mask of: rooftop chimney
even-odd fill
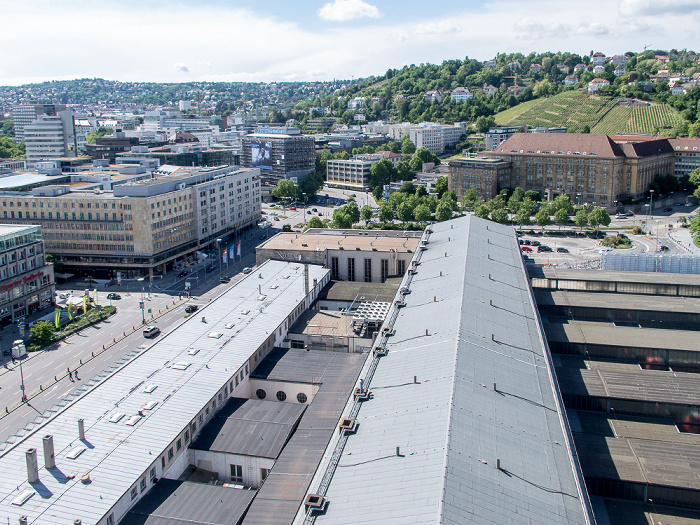
[[[39,480],[38,469],[37,456],[37,452],[35,448],[31,448],[26,451],[27,477],[29,483],[34,483]]]
[[[55,467],[55,459],[54,450],[53,435],[45,435],[43,438],[43,444],[44,456],[45,468],[49,469]]]
[[[304,268],[304,288],[305,296],[307,296],[309,292],[309,265],[305,263]]]
[[[84,421],[82,418],[78,420],[79,439],[81,440],[85,440]]]

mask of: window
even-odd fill
[[[169,461],[173,459],[174,453],[172,446],[168,451],[168,459]]]
[[[261,481],[265,481],[269,474],[271,469],[266,468],[262,468],[260,469]]]
[[[355,259],[353,258],[349,258],[348,261],[348,281],[355,281]]]
[[[180,451],[182,447],[182,440],[180,439],[178,439],[176,443],[176,447],[177,451]]]
[[[298,393],[300,394],[297,394],[297,401],[302,404],[306,403],[307,402],[307,398],[306,394],[302,393]]]
[[[381,271],[381,282],[385,282],[388,276],[389,270],[388,259],[381,259],[380,263]]]
[[[134,486],[131,490],[131,500],[133,501],[138,495],[138,490],[137,486]]]
[[[278,391],[276,394],[276,398],[280,401],[282,402],[286,400],[286,393],[283,391]]]
[[[146,479],[145,477],[140,480],[140,491],[143,492],[146,490],[147,482],[146,484]]]
[[[150,471],[150,480],[152,481],[155,479],[156,475],[156,469],[154,466]]]
[[[398,275],[404,275],[406,270],[406,261],[404,260],[399,260],[397,261],[398,269]]]
[[[340,279],[340,273],[338,270],[338,258],[336,257],[331,257],[331,279],[335,280],[336,281]]]
[[[258,389],[256,392],[256,397],[257,395],[258,399],[265,399],[266,395],[266,394],[265,390],[261,389]]]
[[[162,469],[163,470],[165,469],[166,463],[166,462],[164,455],[161,459]]]
[[[372,263],[371,259],[364,259],[364,282],[372,282]]]
[[[243,483],[243,469],[242,465],[238,465],[230,464],[231,482],[236,483]]]
[[[114,525],[115,523],[114,519],[114,515],[113,513],[108,516],[106,521],[106,525]]]
[[[184,442],[187,443],[189,442],[189,430],[186,430],[184,434]]]

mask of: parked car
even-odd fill
[[[296,209],[296,206],[290,206],[289,210],[290,209],[292,211],[296,211],[297,207]]]
[[[524,240],[521,240],[521,244],[529,246],[531,243],[531,241],[526,239],[522,239]]]
[[[121,298],[121,296],[119,294],[115,293],[110,293],[106,296],[108,300],[120,300]]]
[[[683,203],[682,202],[678,202],[673,205],[677,206],[683,206]]]
[[[266,234],[262,234],[260,237],[260,240],[265,240],[266,238]]]
[[[227,276],[222,276],[220,279],[220,283],[225,284],[230,282],[230,278]]]
[[[569,250],[566,248],[562,247],[558,247],[556,251],[559,253],[569,253]]]
[[[551,252],[553,251],[551,247],[544,245],[539,245],[537,251],[539,252]]]
[[[530,243],[531,246],[539,246],[540,244],[540,242],[535,240],[532,240]]]
[[[312,208],[313,213],[314,212],[317,212],[318,211],[316,207]]]
[[[673,208],[671,207],[667,207],[662,210],[665,212],[672,212],[673,210]]]
[[[528,246],[521,246],[521,250],[524,252],[532,252],[532,248]]]
[[[322,212],[318,212],[318,216],[323,216],[323,213]]]
[[[251,273],[252,269],[249,267],[244,267],[242,271],[244,274],[248,274]]]
[[[274,221],[280,221],[279,217],[275,216],[274,219]]]
[[[669,251],[669,247],[665,245],[660,245],[658,250],[663,252],[665,251]]]
[[[184,277],[188,275],[188,271],[186,270],[181,270],[177,275],[179,278]]]
[[[216,267],[212,265],[212,266],[207,267],[206,270],[207,273],[213,272],[215,268]]]
[[[160,330],[158,327],[154,326],[147,326],[143,331],[143,336],[147,338],[149,338],[156,337],[159,333],[160,335]]]
[[[189,305],[185,308],[185,312],[188,313],[192,313],[198,310],[198,306],[196,305]]]
[[[609,253],[613,252],[613,249],[611,248],[602,248],[599,252],[600,254]]]
[[[307,214],[312,214],[312,211],[311,210],[307,210]]]

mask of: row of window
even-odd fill
[[[303,393],[298,393],[296,397],[297,401],[301,404],[305,404],[308,399],[305,393],[301,392]],[[275,394],[278,401],[283,402],[287,400],[287,394],[283,391],[279,391]],[[256,389],[256,395],[258,399],[264,399],[268,396],[264,389]]]

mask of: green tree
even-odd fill
[[[700,235],[700,214],[696,214],[690,221],[688,229],[695,239]]]
[[[20,142],[16,143],[8,136],[0,136],[0,158],[25,158],[25,142]]]
[[[529,210],[525,206],[521,206],[516,215],[515,220],[521,227],[527,225],[531,223]]]
[[[445,175],[441,177],[438,177],[435,186],[435,192],[438,198],[441,198],[444,193],[448,190],[448,179]]]
[[[284,224],[281,231],[284,232],[291,232],[292,230],[292,228],[290,224]]]
[[[277,185],[272,191],[272,193],[275,197],[280,198],[298,199],[301,194],[299,187],[296,182],[288,179],[283,179],[278,181]]]
[[[484,204],[479,204],[481,205],[476,206],[474,210],[474,216],[484,219],[488,219],[490,211],[488,206]]]
[[[32,326],[30,330],[30,336],[32,340],[41,345],[47,344],[51,342],[54,336],[54,326],[52,323],[45,321],[39,321]]]
[[[453,213],[452,207],[449,203],[445,201],[441,201],[437,206],[436,210],[435,215],[436,220],[442,222],[448,220],[452,218],[452,211]]]
[[[412,221],[414,216],[413,209],[408,202],[403,202],[398,206],[397,211],[397,218],[404,223]]]
[[[392,206],[388,204],[383,204],[379,207],[378,218],[383,222],[392,222],[394,218],[394,211]]]
[[[352,222],[352,224],[359,222],[361,217],[360,210],[356,202],[352,198],[343,208],[346,214],[348,215]]]
[[[471,186],[464,195],[462,201],[465,208],[470,211],[474,210],[475,206],[480,202],[480,198],[478,190],[475,186]]]
[[[508,213],[504,206],[491,210],[491,220],[499,223],[504,224],[508,222]]]
[[[360,212],[362,220],[364,220],[367,226],[368,223],[371,219],[373,214],[373,210],[372,209],[369,205],[366,205],[361,208]]]
[[[401,144],[401,153],[407,155],[412,154],[416,151],[416,147],[408,135],[403,137]]]
[[[91,144],[95,144],[97,138],[101,138],[112,134],[112,128],[104,126],[99,126],[96,130],[92,132],[87,135],[87,143]]]
[[[406,194],[410,195],[414,195],[416,191],[416,188],[412,181],[408,180],[404,181],[399,191]]]
[[[598,236],[598,230],[600,226],[607,226],[610,224],[611,220],[610,216],[604,208],[597,206],[595,206],[588,215],[588,222],[591,227],[595,228],[596,232],[596,240]]]
[[[551,221],[548,209],[546,207],[542,207],[535,215],[535,221],[537,225],[541,227],[545,227],[552,223]]]
[[[395,164],[396,176],[395,180],[411,180],[413,177],[413,172],[411,168],[410,162],[402,160]]]
[[[568,224],[570,220],[570,214],[566,210],[562,209],[558,209],[554,215],[554,220],[560,227],[559,229],[561,230],[561,226]]]
[[[324,228],[324,226],[323,222],[319,217],[315,216],[313,216],[309,221],[307,227],[307,229],[312,228]]]
[[[574,208],[573,204],[570,199],[567,195],[559,195],[553,200],[551,204],[551,210],[556,216],[556,212],[560,210],[564,210],[568,216],[574,214]]]
[[[415,193],[416,197],[424,197],[428,195],[428,191],[424,185],[418,185]]]
[[[431,217],[431,210],[426,204],[420,204],[416,206],[414,212],[415,220],[421,222],[426,222],[430,221]]]
[[[316,194],[320,190],[323,188],[324,182],[323,178],[321,174],[317,172],[312,172],[304,177],[299,184],[299,189],[302,193],[306,193],[309,197]]]
[[[334,228],[343,229],[348,229],[352,227],[353,222],[351,218],[348,214],[344,209],[346,207],[342,207],[334,210],[332,223]]]
[[[694,171],[690,173],[688,178],[689,182],[695,186],[694,194],[696,197],[700,197],[700,168],[694,170]]]
[[[580,210],[576,213],[574,221],[576,225],[580,228],[580,231],[582,231],[582,228],[586,226],[588,223],[588,216],[585,211],[586,210]]]
[[[374,189],[378,186],[381,187],[395,180],[397,175],[396,169],[391,161],[387,159],[382,159],[373,164],[370,169],[370,184]]]

